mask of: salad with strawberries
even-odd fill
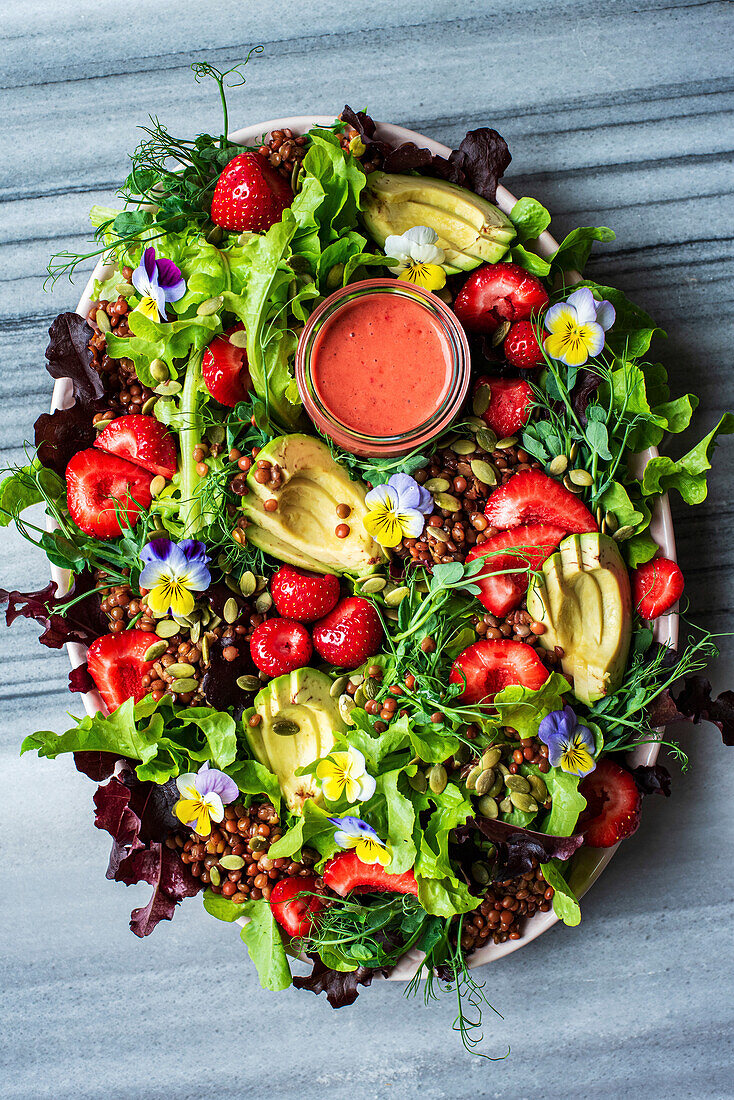
[[[734,430],[729,413],[681,458],[658,454],[658,446],[690,424],[698,399],[670,394],[664,368],[649,358],[656,323],[619,290],[582,276],[593,244],[614,239],[609,228],[577,228],[553,249],[538,246],[551,218],[539,201],[523,196],[505,214],[497,204],[497,186],[511,159],[503,138],[489,127],[470,131],[450,157],[386,139],[370,116],[346,107],[331,125],[272,131],[247,148],[229,139],[226,107],[221,135],[177,138],[152,118],[120,191],[121,209],[93,207],[94,245],[87,254],[54,257],[52,277],[99,258],[84,314],[64,312],[51,324],[46,369],[67,387],[68,399],[38,418],[25,465],[9,470],[0,487],[0,518],[44,551],[57,577],[38,593],[1,590],[9,625],[20,616],[39,621],[50,649],[77,642],[87,655],[68,677],[87,710],[62,732],[39,731],[21,746],[51,759],[66,753],[96,783],[95,824],[114,838],[107,878],[152,885],[150,902],[131,913],[131,930],[143,938],[196,894],[212,917],[236,923],[264,988],[323,991],[334,1008],[350,1004],[376,976],[400,973],[430,994],[446,984],[459,996],[457,1026],[468,1049],[476,1047],[481,990],[470,970],[501,945],[524,939],[540,913],[577,926],[583,889],[601,854],[638,830],[645,796],[670,793],[670,775],[657,763],[640,764],[640,751],[665,743],[685,765],[685,752],[663,738],[668,721],[707,718],[733,743],[731,692],[713,699],[702,672],[717,652],[713,635],[689,622],[678,645],[671,618],[686,611],[683,573],[656,541],[668,492],[699,504],[717,438]],[[468,376],[467,395],[451,422],[415,446],[351,447],[308,415],[298,360],[313,317],[335,295],[375,288],[386,310],[393,290],[411,291],[431,326],[452,325]],[[366,406],[381,399],[367,372],[354,383]],[[221,91],[239,77],[198,64]],[[368,324],[383,324],[375,299],[364,298]],[[353,383],[353,356],[336,377]]]

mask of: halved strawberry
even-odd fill
[[[639,826],[640,820],[641,796],[631,773],[605,757],[597,765],[594,771],[579,784],[579,791],[587,801],[587,806],[580,816],[576,832],[585,832],[585,843],[591,847],[601,848],[610,847],[633,834]]]
[[[282,211],[293,203],[293,193],[287,180],[278,174],[265,157],[253,152],[245,152],[234,157],[222,172],[216,185],[211,204],[211,219],[217,225],[228,230],[262,232],[281,219]]]
[[[464,704],[491,703],[495,695],[507,686],[519,684],[532,690],[538,690],[548,678],[549,672],[532,647],[524,643],[506,640],[482,640],[467,647],[455,660],[449,678],[451,683],[465,684],[464,690],[458,698]]]
[[[276,920],[291,937],[304,938],[311,931],[316,917],[324,908],[324,901],[318,896],[317,881],[315,875],[284,877],[273,886],[269,901],[271,909]]]
[[[153,416],[139,414],[122,416],[112,421],[96,438],[94,446],[138,465],[156,475],[160,475],[168,479],[173,478],[177,468],[177,458],[174,440],[167,428]]]
[[[479,545],[474,546],[467,555],[467,562],[480,558],[486,558],[486,568],[471,579],[482,589],[478,599],[493,614],[503,617],[520,603],[528,587],[529,577],[528,570],[537,570],[553,552],[567,532],[564,528],[550,524],[534,524],[514,528],[491,537]],[[520,573],[502,572],[509,569],[522,569]],[[512,549],[517,552],[501,552]]]
[[[495,264],[482,266],[471,274],[457,296],[453,308],[462,325],[470,332],[491,334],[505,321],[527,320],[543,311],[550,301],[548,295],[539,279],[517,264],[503,261]]]
[[[678,565],[671,560],[661,556],[639,566],[632,574],[633,601],[636,608],[644,619],[651,620],[666,612],[678,601],[684,590],[684,577]]]
[[[140,701],[151,689],[142,685],[142,677],[153,668],[154,662],[142,659],[149,647],[160,640],[155,633],[132,629],[116,634],[104,635],[93,642],[88,649],[87,658],[88,669],[108,709],[113,710],[130,698]]]
[[[233,407],[240,401],[244,400],[252,386],[248,365],[246,348],[237,347],[231,343],[229,337],[236,332],[244,331],[244,325],[239,323],[213,339],[204,353],[202,364],[203,380],[211,396],[224,406]]]
[[[579,498],[554,479],[537,470],[526,470],[516,474],[490,495],[484,513],[492,526],[507,529],[526,524],[546,523],[563,528],[566,533],[583,533],[597,530],[598,526],[592,514]]]
[[[363,892],[391,892],[418,895],[418,887],[413,871],[409,870],[399,875],[392,875],[379,864],[366,864],[359,859],[354,851],[346,851],[335,856],[324,866],[323,877],[325,884],[343,898],[352,891]]]
[[[66,469],[67,497],[70,516],[81,530],[100,539],[114,538],[122,533],[118,511],[128,527],[134,526],[141,511],[149,507],[152,499],[150,489],[152,475],[141,467],[93,446],[74,455]]]
[[[531,414],[534,398],[532,389],[528,382],[523,379],[498,378],[482,376],[477,379],[474,389],[475,394],[482,385],[490,387],[490,398],[488,407],[482,416],[485,421],[500,438],[512,435],[520,430],[528,421]]]

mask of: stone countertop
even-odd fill
[[[0,276],[2,347],[0,442],[5,463],[17,462],[51,391],[43,360],[47,326],[56,313],[75,306],[81,284],[41,291],[47,255],[86,240],[86,212],[92,203],[112,204],[140,123],[150,111],[183,134],[219,127],[214,89],[196,85],[187,67],[196,59],[233,65],[258,41],[266,46],[230,99],[231,125],[305,112],[338,113],[345,102],[455,145],[468,128],[489,123],[506,136],[514,157],[505,181],[517,195],[534,194],[551,209],[557,238],[579,223],[611,225],[618,240],[593,257],[588,272],[629,292],[670,334],[655,347],[678,393],[689,387],[700,395],[696,432],[702,436],[732,402],[732,143],[731,4],[682,0],[608,0],[607,4],[531,0],[388,2],[213,0],[206,6],[180,0],[28,0],[5,14],[0,109],[5,135],[0,175],[3,260]],[[579,929],[560,927],[476,975],[504,1020],[485,1012],[488,1054],[510,1057],[493,1064],[468,1056],[451,1030],[456,1001],[448,994],[432,1005],[406,1001],[399,984],[378,982],[336,1017],[321,996],[263,993],[234,928],[210,920],[196,899],[142,942],[128,932],[128,914],[147,892],[104,881],[109,839],[92,827],[91,783],[66,760],[18,759],[21,737],[39,728],[63,729],[66,709],[81,710],[66,690],[67,657],[37,647],[35,626],[22,621],[0,638],[5,677],[0,742],[3,799],[0,982],[4,1021],[0,1097],[27,1100],[260,1098],[370,1098],[574,1097],[721,1100],[732,1097],[733,951],[731,929],[734,759],[712,726],[677,730],[692,758],[688,773],[674,771],[674,798],[647,800],[643,824],[585,899]],[[692,613],[713,630],[728,631],[734,594],[734,543],[731,536],[734,446],[726,440],[718,452],[708,500],[696,509],[675,509],[679,552]],[[3,585],[28,590],[46,583],[45,560],[7,532],[0,548]],[[720,689],[734,680],[734,644],[726,638],[711,678]]]

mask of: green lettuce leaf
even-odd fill
[[[500,712],[502,724],[516,729],[521,739],[534,737],[543,718],[552,711],[563,709],[563,694],[571,690],[569,683],[560,673],[553,672],[539,689],[533,690],[517,685],[510,685],[496,695],[494,705]]]
[[[0,527],[8,526],[15,518],[27,508],[45,501],[47,497],[56,500],[65,498],[65,483],[54,471],[44,468],[35,459],[31,464],[14,471],[0,483]]]
[[[302,814],[292,819],[292,823],[280,839],[270,846],[268,855],[272,859],[300,856],[303,846],[314,847],[324,860],[331,857],[338,849],[334,839],[335,827],[324,810],[311,799],[305,803]]]
[[[554,912],[563,923],[571,927],[575,927],[580,923],[581,917],[580,907],[577,899],[563,876],[562,869],[562,864],[559,860],[555,859],[541,865],[541,869],[547,882],[554,889],[553,906]]]
[[[278,991],[288,988],[291,984],[291,974],[280,931],[269,904],[265,899],[246,901],[239,906],[243,916],[250,917],[249,923],[242,929],[240,935],[247,948],[251,960],[257,969],[261,985],[265,990]]]
[[[241,904],[235,903],[221,895],[215,893],[208,889],[203,892],[203,902],[205,910],[210,914],[220,920],[226,922],[231,923],[243,916],[243,912]]]
[[[134,310],[127,317],[132,337],[118,337],[111,333],[107,333],[107,353],[112,358],[128,357],[133,360],[137,376],[144,385],[154,389],[159,383],[150,373],[150,364],[155,358],[165,360],[174,378],[177,373],[176,361],[186,358],[194,351],[203,352],[222,325],[218,314],[192,317],[169,322],[157,322]]]
[[[578,789],[580,781],[579,777],[568,773],[559,768],[552,768],[544,775],[531,766],[529,770],[541,775],[546,784],[552,800],[552,806],[549,814],[542,824],[541,831],[553,836],[570,836],[575,829],[580,813],[586,808],[586,801]]]
[[[415,824],[415,814],[412,801],[401,792],[398,785],[403,775],[402,769],[395,769],[378,776],[375,795],[370,801],[369,822],[382,838],[389,841],[392,856],[389,868],[390,874],[400,874],[414,866],[416,855],[416,848],[413,838],[413,832]],[[403,776],[402,783],[407,785]]]
[[[473,807],[455,784],[449,783],[441,794],[426,793],[422,798],[416,798],[415,805],[434,803],[435,807],[418,839],[418,850],[414,870],[419,890],[419,899],[425,910],[433,915],[447,917],[474,909],[480,900],[473,897],[464,883],[456,877],[448,852],[448,838],[451,830],[465,823],[474,813]]]
[[[734,433],[734,414],[726,413],[708,435],[690,451],[678,460],[674,460],[667,456],[661,456],[651,459],[645,469],[641,484],[643,495],[647,496],[675,489],[679,491],[685,502],[692,505],[701,503],[707,496],[706,474],[711,467],[710,457],[715,449],[720,435],[728,435]]]
[[[264,794],[271,802],[278,812],[280,808],[281,792],[277,777],[258,761],[253,760],[238,761],[226,768],[227,772],[236,783],[242,794],[253,795]]]

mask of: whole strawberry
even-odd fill
[[[259,670],[272,677],[276,677],[308,665],[312,655],[313,648],[308,631],[302,624],[285,619],[275,618],[266,621],[256,628],[250,640],[250,649],[253,662]]]
[[[310,622],[320,619],[332,610],[340,598],[340,584],[337,576],[330,574],[324,575],[296,568],[287,564],[281,566],[271,579],[270,590],[275,606],[281,616],[301,622]]]
[[[353,669],[358,667],[379,650],[383,639],[383,630],[380,618],[373,604],[362,597],[348,597],[341,600],[329,614],[314,626],[312,634],[314,647],[323,660],[338,667]]]
[[[274,170],[265,158],[256,153],[247,152],[235,156],[221,174],[215,188],[211,208],[211,220],[225,230],[261,232],[280,220],[283,212],[293,202],[293,193],[287,181]]]
[[[536,339],[535,328],[532,322],[526,320],[516,322],[512,324],[504,340],[503,349],[507,363],[517,368],[525,370],[535,370],[546,364],[543,352]]]

